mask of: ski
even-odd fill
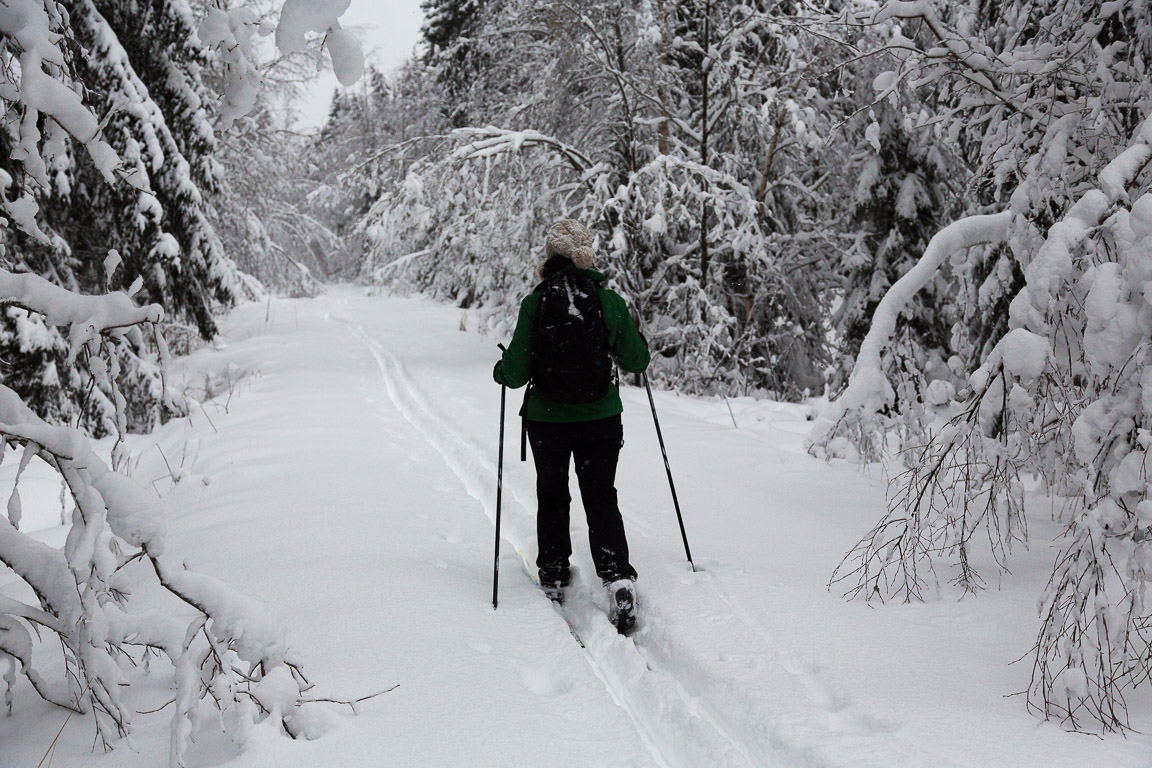
[[[582,649],[587,647],[565,612],[564,606],[560,603],[552,600],[554,608],[564,621],[568,628],[571,635],[575,641],[579,644]]]
[[[631,637],[637,625],[639,603],[633,581],[625,579],[614,582],[606,586],[609,603],[608,620],[622,636]],[[587,647],[569,616],[564,601],[550,598],[540,583],[538,570],[527,555],[521,550],[517,550],[524,568],[532,582],[552,603],[554,608],[564,621],[573,637],[583,647]]]
[[[567,615],[562,601],[555,600],[548,598],[559,616],[563,619],[570,633],[575,641],[579,644],[582,649],[587,647]],[[545,594],[539,580],[539,573],[536,567],[522,550],[518,550],[522,563],[532,582],[540,589],[542,594]]]

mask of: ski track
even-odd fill
[[[726,605],[735,626],[725,627],[733,647],[767,649],[771,663],[766,675],[772,685],[752,689],[741,681],[727,680],[708,669],[691,647],[668,631],[659,607],[641,595],[643,612],[632,638],[621,637],[607,619],[602,592],[575,568],[571,597],[562,612],[594,672],[632,722],[655,763],[666,768],[804,766],[823,768],[933,765],[938,768],[956,768],[959,764],[903,741],[885,725],[855,713],[819,679],[813,666],[782,651],[765,626],[737,601],[718,576],[709,572],[691,573],[691,584],[706,587],[705,603]],[[403,363],[361,325],[347,318],[331,317],[347,327],[374,360],[390,403],[433,447],[494,524],[495,520],[494,483],[497,467],[488,450],[460,430],[425,398],[408,374]],[[506,481],[501,533],[514,555],[534,549],[534,490]],[[516,557],[526,571],[531,567],[524,558]]]

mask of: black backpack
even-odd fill
[[[601,299],[596,281],[584,275],[570,271],[556,271],[534,289],[541,294],[536,314],[532,346],[532,386],[547,398],[564,403],[590,403],[601,399],[608,393],[613,379],[613,365],[609,347],[609,332],[606,326]]]

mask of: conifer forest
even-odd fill
[[[320,298],[335,285],[375,297],[415,297],[451,308],[496,360],[495,343],[511,336],[521,299],[533,289],[549,224],[570,217],[593,231],[599,267],[626,302],[652,353],[652,389],[717,406],[738,427],[733,403],[794,408],[806,419],[796,451],[818,468],[842,466],[875,480],[884,502],[857,511],[818,586],[845,612],[864,604],[878,623],[912,605],[942,601],[962,616],[1012,581],[1021,558],[1042,551],[1046,569],[1014,623],[1031,639],[1006,656],[1024,686],[992,692],[1034,722],[1114,740],[1152,729],[1152,273],[1152,0],[422,0],[422,36],[403,64],[389,70],[364,58],[373,41],[340,23],[350,0],[6,0],[0,7],[0,435],[16,480],[0,486],[0,660],[7,713],[38,700],[89,722],[87,739],[116,752],[142,721],[137,666],[153,664],[171,685],[160,765],[216,765],[191,750],[206,717],[240,742],[270,717],[292,739],[318,737],[330,718],[278,620],[245,592],[169,551],[165,502],[134,474],[134,439],[199,414],[224,385],[197,393],[172,383],[183,356],[217,346],[230,316],[251,305],[270,320],[275,300]],[[44,542],[23,528],[19,477],[34,459],[55,473],[66,540]],[[298,128],[299,101],[323,67],[341,80],[319,130]],[[658,765],[760,764],[746,763],[663,757]],[[379,351],[381,371],[404,368]]]

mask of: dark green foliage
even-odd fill
[[[154,0],[146,4],[78,3],[71,16],[77,40],[89,53],[77,74],[88,86],[93,110],[98,114],[111,113],[104,135],[128,165],[125,184],[104,185],[84,157],[77,164],[77,182],[67,217],[54,226],[62,232],[89,273],[103,278],[92,264],[102,262],[109,248],[117,249],[125,261],[112,286],[125,288],[138,275],[145,279],[141,299],[161,303],[172,316],[192,322],[205,339],[215,334],[212,303],[231,301],[221,245],[205,214],[206,197],[217,191],[216,142],[204,110],[208,94],[198,80],[205,55],[193,46],[193,31],[167,0]],[[122,45],[110,42],[102,30],[101,15]],[[151,104],[138,102],[143,95]]]
[[[420,4],[426,19],[421,31],[426,46],[425,57],[431,61],[441,60],[473,27],[473,23],[478,12],[485,3],[485,0],[423,0]]]
[[[425,47],[424,57],[425,63],[437,70],[437,81],[449,97],[445,102],[445,116],[454,127],[463,127],[469,120],[468,103],[472,82],[481,72],[490,59],[473,38],[479,32],[482,12],[491,0],[423,0],[421,4],[426,19],[422,32]]]
[[[203,339],[215,335],[215,308],[234,299],[234,269],[210,220],[219,186],[218,148],[211,123],[213,97],[201,80],[207,60],[199,47],[185,7],[169,0],[125,3],[108,0],[82,0],[69,4],[67,19],[72,80],[83,85],[85,105],[104,120],[101,134],[123,161],[111,185],[94,166],[87,153],[45,119],[42,131],[57,131],[59,137],[48,157],[49,187],[35,187],[40,225],[53,241],[48,247],[11,228],[4,235],[5,266],[16,271],[30,271],[81,294],[98,294],[143,280],[137,301],[161,303],[170,322],[190,324]],[[98,435],[116,429],[110,392],[94,391],[82,366],[67,363],[67,346],[57,330],[11,310],[0,324],[0,356],[4,383],[21,395],[39,415],[51,421],[78,424]],[[117,341],[113,351],[120,360],[119,387],[127,399],[128,428],[149,428],[159,417],[160,384],[151,341],[137,331]],[[9,135],[0,136],[0,163],[17,180],[23,171],[11,158]],[[104,263],[111,249],[123,259],[113,276],[105,275]]]
[[[834,319],[840,337],[841,374],[846,377],[872,321],[876,307],[889,288],[919,260],[932,236],[954,217],[955,206],[946,183],[947,168],[940,153],[904,130],[897,112],[885,104],[876,106],[879,150],[865,143],[859,154],[859,168],[850,223],[857,240],[842,258],[842,270],[847,284],[844,300]],[[913,306],[900,318],[896,331],[908,341],[906,352],[917,357],[917,368],[923,373],[929,357],[940,363],[954,354],[951,343],[952,327],[959,316],[954,304],[958,284],[945,272],[932,284],[920,291]]]

